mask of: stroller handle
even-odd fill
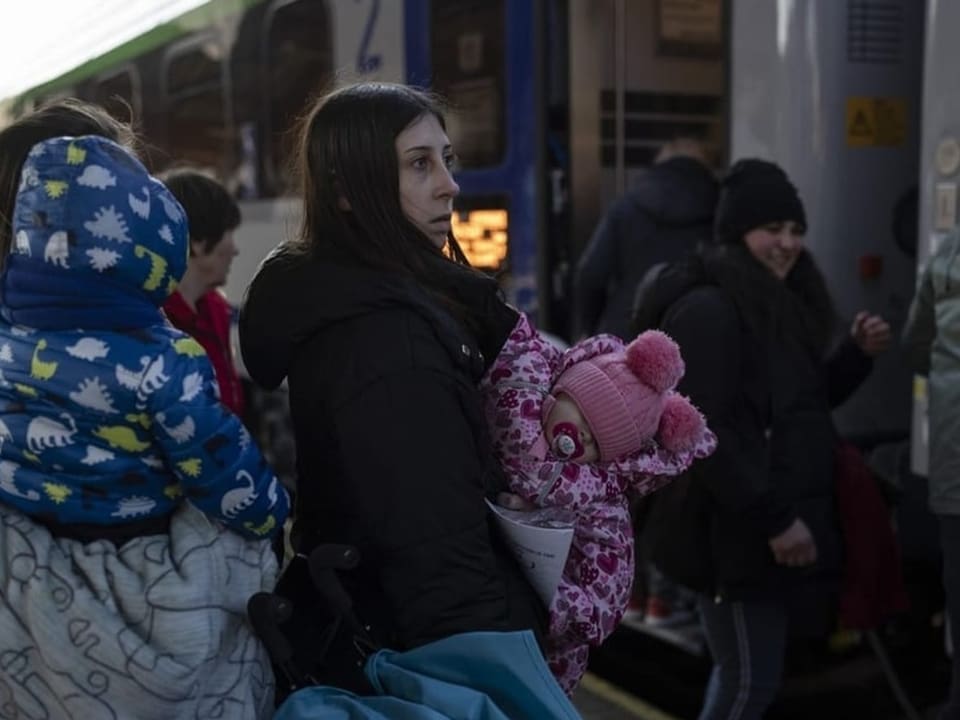
[[[254,631],[264,644],[271,658],[278,664],[288,663],[293,658],[293,651],[290,643],[278,626],[284,622],[292,616],[292,605],[287,599],[275,594],[266,592],[256,592],[247,602],[247,614]]]

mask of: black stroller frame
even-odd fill
[[[373,636],[371,627],[362,623],[355,612],[352,600],[342,584],[339,573],[354,570],[360,562],[359,550],[349,545],[321,544],[308,554],[297,553],[284,570],[275,592],[258,592],[248,600],[247,613],[254,631],[263,643],[273,664],[277,685],[277,705],[297,689],[322,684],[331,684],[363,693],[370,688],[362,672],[366,659],[380,648]],[[332,653],[337,657],[328,662]]]

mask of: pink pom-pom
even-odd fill
[[[696,407],[692,405],[688,399],[677,393],[670,393],[666,398],[659,425],[658,436],[661,445],[667,450],[674,453],[684,452],[693,449],[705,432],[706,424],[702,415]]]
[[[674,388],[683,375],[684,365],[679,348],[674,340],[663,332],[656,330],[649,330],[642,333],[626,347],[626,362],[631,371],[645,384],[653,388],[656,392],[661,393]]]

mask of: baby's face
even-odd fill
[[[599,457],[599,451],[595,441],[583,416],[576,405],[568,395],[560,393],[545,421],[544,426],[546,437],[550,445],[558,455],[565,456],[574,462],[582,464],[591,463],[597,461]],[[570,436],[574,434],[578,436],[570,438],[578,450],[582,449],[581,453],[572,455],[561,451],[561,446],[571,444],[562,439],[558,442],[557,437],[564,435]]]

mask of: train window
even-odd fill
[[[165,78],[168,109],[168,120],[166,149],[169,154],[169,160],[175,163],[188,163],[213,170],[222,177],[229,166],[228,154],[231,148],[228,138],[223,86],[222,53],[219,44],[211,40],[192,40],[188,45],[173,49],[167,58]]]
[[[184,91],[188,91],[202,85],[219,83],[221,78],[221,70],[222,54],[218,43],[211,41],[203,42],[192,48],[181,53],[170,59],[167,72],[167,89],[169,94],[174,95]]]
[[[274,9],[268,23],[266,39],[267,70],[266,77],[267,86],[269,131],[267,169],[274,187],[281,193],[288,188],[290,175],[288,161],[292,147],[292,127],[310,100],[331,81],[333,69],[333,59],[330,24],[326,4],[312,0],[295,0],[280,4]]]
[[[505,0],[446,0],[431,3],[431,41],[433,88],[444,96],[450,103],[448,130],[463,169],[496,165],[502,161],[506,146],[505,105],[506,76],[505,71]]]
[[[178,163],[187,163],[217,170],[217,174],[223,174],[226,133],[223,117],[223,99],[219,93],[210,91],[179,99],[170,107],[169,122],[168,148],[172,160]]]
[[[92,90],[92,97],[93,101],[105,108],[111,115],[123,122],[132,123],[134,119],[140,117],[140,90],[139,75],[135,66],[131,65],[95,80]]]

